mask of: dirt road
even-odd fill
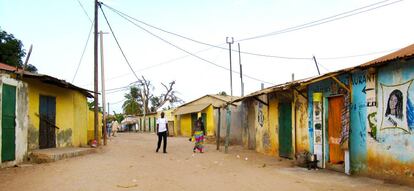
[[[156,134],[147,134],[125,133],[110,139],[109,145],[103,148],[97,153],[46,164],[24,165],[14,168],[0,169],[0,190],[10,191],[25,190],[41,191],[50,190],[74,191],[111,190],[139,190],[143,191],[156,190],[166,190],[170,191],[179,190],[235,190],[240,191],[261,190],[348,190],[414,190],[412,188],[383,183],[383,181],[360,177],[350,177],[342,174],[324,170],[309,170],[292,166],[292,161],[279,159],[244,150],[239,147],[231,147],[228,154],[216,151],[214,145],[208,145],[204,154],[192,154],[192,143],[183,137],[169,137],[168,154],[155,153]]]

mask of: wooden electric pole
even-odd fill
[[[99,106],[98,105],[98,9],[99,3],[98,5],[98,0],[95,0],[94,21],[95,19],[94,26],[94,137],[97,142],[98,146],[100,144],[99,142],[98,119]]]

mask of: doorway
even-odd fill
[[[39,116],[40,121],[39,130],[39,147],[40,149],[51,148],[55,148],[56,146],[56,135],[55,131],[56,125],[55,126],[56,116],[56,98],[54,97],[48,96],[44,96],[40,95]]]
[[[329,156],[329,163],[333,165],[343,165],[344,163],[344,152],[341,148],[340,142],[341,138],[341,133],[342,111],[344,104],[344,97],[342,96],[337,96],[333,97],[330,97],[328,101],[329,102],[328,111],[328,130]]]
[[[16,102],[16,87],[11,85],[3,84],[2,97],[2,119],[1,123],[2,131],[2,139],[1,158],[2,162],[7,161],[15,161],[15,154],[16,144],[15,134]]]
[[[279,156],[289,158],[293,157],[292,156],[292,112],[291,103],[287,102],[285,103],[281,102],[279,105],[279,135],[278,133],[279,139]]]

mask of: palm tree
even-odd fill
[[[134,86],[130,88],[130,93],[125,94],[126,101],[124,102],[122,106],[124,113],[124,114],[131,115],[137,115],[142,113],[142,102],[140,94],[140,89]]]

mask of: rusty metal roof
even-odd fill
[[[64,88],[75,90],[80,92],[86,96],[87,97],[91,98],[95,97],[90,93],[94,91],[92,91],[78,87],[70,83],[51,76],[23,71],[22,69],[7,65],[3,63],[0,63],[0,70],[6,71],[10,73],[13,73],[19,75],[23,75],[24,78],[35,79],[39,80],[44,83],[54,85],[59,87]]]
[[[257,91],[243,97],[237,99],[232,102],[238,102],[243,100],[247,98],[253,97],[273,92],[286,90],[292,87],[302,86],[319,81],[348,72],[357,69],[363,69],[363,68],[379,66],[388,62],[400,59],[407,59],[414,58],[414,44],[413,44],[406,47],[386,55],[368,62],[360,65],[339,70],[332,72],[327,73],[322,75],[303,79],[284,83],[280,84]]]

